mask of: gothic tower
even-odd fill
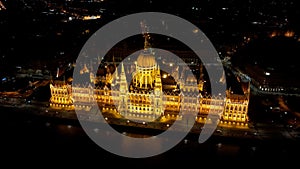
[[[126,77],[124,66],[122,61],[121,65],[122,63],[120,78],[120,86],[119,101],[118,110],[120,114],[124,116],[126,114],[127,110],[128,99],[127,95],[128,91],[128,87]]]
[[[162,115],[164,111],[163,108],[163,103],[162,99],[163,95],[162,90],[162,85],[160,73],[160,69],[158,65],[156,72],[155,82],[154,89],[154,110],[155,118],[156,118]]]

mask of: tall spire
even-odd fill
[[[159,65],[157,65],[156,73],[155,77],[154,92],[154,99],[153,97],[154,105],[154,112],[155,118],[156,118],[162,115],[164,110],[163,111],[162,94],[163,96],[162,89],[162,84],[161,80],[160,71]]]
[[[124,66],[122,61],[121,66],[121,72],[119,91],[120,89],[119,98],[119,103],[118,108],[119,114],[120,112],[122,116],[126,115],[127,110],[128,96],[128,88],[127,84],[125,71]]]
[[[123,61],[121,64],[121,74],[123,74],[124,73],[125,75],[125,71]]]
[[[155,79],[155,87],[160,90],[162,90],[162,85],[160,73],[160,69],[159,64],[157,67]]]
[[[127,83],[125,71],[124,66],[122,61],[121,66],[120,81],[120,89],[123,89],[123,92],[127,92]]]

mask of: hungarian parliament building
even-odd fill
[[[241,83],[242,93],[237,94],[228,89],[226,90],[226,94],[214,96],[209,94],[205,94],[204,87],[206,81],[197,79],[185,74],[183,69],[179,74],[178,67],[168,74],[161,70],[154,53],[149,46],[145,46],[137,56],[136,60],[130,64],[121,61],[118,66],[114,66],[114,72],[106,71],[103,76],[96,76],[84,63],[79,73],[88,77],[89,83],[83,84],[72,84],[68,81],[59,81],[52,80],[50,87],[51,92],[50,105],[54,109],[82,110],[88,112],[92,111],[92,104],[97,103],[101,112],[109,112],[113,114],[118,114],[120,118],[146,122],[154,121],[164,119],[172,119],[181,120],[184,113],[195,113],[197,122],[206,122],[211,119],[207,118],[209,113],[218,117],[219,121],[218,125],[248,127],[248,110],[250,90],[249,83],[245,85]],[[166,83],[167,79],[172,79],[171,77],[175,77],[171,83]],[[175,67],[175,65],[170,66]]]

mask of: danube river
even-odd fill
[[[185,164],[191,166],[197,165],[201,166],[210,162],[212,166],[216,164],[229,165],[238,165],[237,161],[242,161],[249,165],[255,165],[261,162],[269,163],[273,164],[278,163],[293,164],[300,149],[299,142],[281,139],[267,140],[243,138],[233,138],[218,136],[213,136],[203,144],[198,144],[196,135],[189,135],[176,146],[170,150],[162,154],[153,157],[138,159],[121,157],[108,152],[97,145],[89,138],[81,127],[77,120],[70,120],[52,117],[39,116],[26,113],[26,109],[22,112],[17,112],[13,110],[1,107],[1,116],[0,120],[1,128],[1,153],[3,162],[25,160],[24,166],[28,164],[33,165],[38,165],[41,161],[44,165],[63,164],[72,166],[76,166],[77,164],[90,165],[98,164],[99,166],[107,164],[113,166],[123,164],[142,168],[143,166],[152,167],[163,165],[175,166]],[[140,133],[133,133],[135,136],[142,137],[148,136]],[[105,132],[100,127],[98,132]],[[15,166],[19,163],[8,163]]]

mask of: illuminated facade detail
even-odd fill
[[[229,90],[226,91],[226,95],[227,95],[225,102],[224,108],[224,113],[222,117],[222,119],[226,121],[239,122],[247,122],[248,120],[248,110],[250,91],[250,84],[247,84],[246,88],[243,89],[244,95],[234,94]]]
[[[222,114],[224,110],[225,98],[221,96],[202,96],[200,100],[200,107],[199,114],[202,115],[207,115],[208,113],[212,113],[214,115],[218,115]]]
[[[113,100],[118,103],[118,111],[123,117],[134,120],[153,121],[157,119],[162,116],[164,111],[163,108],[162,84],[160,75],[160,71],[159,67],[156,62],[154,56],[151,56],[148,50],[146,48],[138,57],[136,66],[136,70],[133,74],[133,78],[130,85],[128,85],[127,81],[124,66],[122,62],[119,82],[115,80],[116,84],[112,84],[116,89],[115,93],[119,92]]]
[[[57,81],[50,83],[50,93],[51,91],[50,105],[51,107],[62,108],[73,108],[73,101],[71,97],[71,86],[66,84],[65,82]]]
[[[154,83],[156,74],[157,72],[157,65],[155,59],[148,50],[144,50],[141,54],[137,59],[136,66],[136,70],[133,78],[134,80],[134,86],[137,87],[145,89],[149,88],[147,87],[153,88]]]
[[[90,109],[92,106],[91,105],[95,100],[96,99],[94,93],[93,87],[89,84],[90,85],[82,86],[72,86],[72,92],[71,96],[73,100],[77,100],[76,101],[74,104],[74,105],[77,109],[81,109],[90,110]]]
[[[109,70],[109,68],[106,75],[105,82],[107,84],[111,84],[113,79],[113,76]]]

